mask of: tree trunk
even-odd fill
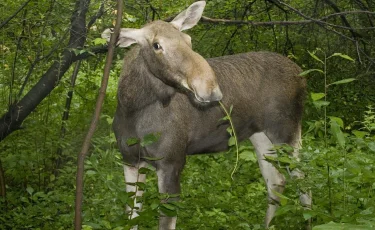
[[[86,28],[86,14],[88,10],[90,0],[77,0],[76,2],[75,9],[71,18],[71,22],[70,39],[67,47],[63,52],[59,61],[55,61],[39,81],[20,101],[10,107],[8,112],[0,118],[0,141],[1,141],[14,131],[19,129],[23,121],[37,106],[58,84],[62,77],[74,61],[78,60],[80,57],[74,54],[70,49],[75,49],[82,48],[85,42],[87,33]]]

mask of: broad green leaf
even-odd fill
[[[232,126],[231,128],[230,125],[226,130],[232,137],[233,131]]]
[[[311,97],[313,101],[316,101],[321,99],[324,98],[325,94],[323,93],[311,93]]]
[[[328,58],[336,56],[339,56],[340,57],[348,60],[354,62],[354,59],[353,59],[349,56],[345,54],[339,53],[335,53],[333,54],[329,57]]]
[[[338,223],[330,222],[327,224],[320,225],[313,227],[313,230],[372,230],[374,229],[373,226],[356,225],[347,223]]]
[[[283,156],[277,158],[279,162],[285,163],[289,164],[293,162],[292,161],[289,157]]]
[[[307,220],[311,219],[311,218],[316,216],[317,214],[315,211],[306,209],[307,210],[303,210],[303,216],[305,220]]]
[[[159,203],[155,202],[150,205],[150,206],[152,210],[154,210],[159,207]]]
[[[296,209],[296,206],[294,205],[285,205],[280,207],[276,210],[275,215],[276,216],[278,216],[283,215],[287,213],[290,213],[291,211]]]
[[[141,169],[140,167],[138,171],[139,173],[140,174],[145,174],[152,171],[150,168],[145,167],[141,167]]]
[[[367,136],[368,132],[356,130],[353,130],[352,133],[358,138],[364,138],[365,136],[366,134]]]
[[[110,222],[106,220],[100,220],[101,224],[104,226],[105,226],[106,229],[112,229]]]
[[[308,69],[310,70],[303,71],[303,72],[298,75],[301,76],[305,76],[310,73],[313,72],[325,73],[320,69]]]
[[[126,141],[126,144],[129,146],[131,146],[139,143],[139,139],[134,137],[130,138],[129,137]]]
[[[313,52],[308,51],[308,52],[310,55],[312,57],[316,60],[322,63],[323,64],[325,63],[317,57]]]
[[[370,142],[368,145],[369,149],[374,152],[375,152],[375,142]]]
[[[326,106],[327,106],[331,103],[327,101],[315,101],[313,102],[314,106],[318,109],[321,109],[321,107]]]
[[[285,206],[290,198],[289,198],[282,194],[274,190],[272,190],[272,194],[273,193],[280,198],[280,202],[281,206]]]
[[[31,196],[32,194],[34,191],[35,190],[31,187],[29,185],[26,189],[27,193],[28,192]]]
[[[338,117],[330,116],[329,115],[330,120],[333,120],[337,122],[341,128],[344,128],[344,123],[342,119]]]
[[[279,159],[275,156],[276,157],[272,156],[268,156],[266,155],[264,156],[266,160],[271,161],[276,161]]]
[[[82,225],[82,229],[85,230],[93,230],[93,226],[95,228],[101,228],[101,225],[93,223],[87,222],[87,225]]]
[[[85,174],[88,175],[93,175],[97,174],[97,172],[93,170],[87,170]]]
[[[162,205],[162,206],[170,210],[174,210],[177,208],[175,206],[167,203],[160,204]]]
[[[228,141],[228,146],[234,146],[235,144],[235,140],[234,136],[231,136]]]
[[[229,120],[229,118],[230,117],[226,116],[220,119],[219,120],[219,121],[223,120],[224,121]]]
[[[176,216],[177,214],[176,209],[172,209],[166,208],[169,207],[171,206],[167,205],[167,207],[165,206],[166,204],[160,204],[160,207],[159,205],[161,212],[162,210],[162,213],[168,216],[173,217],[171,216]]]
[[[331,83],[332,84],[328,84],[328,86],[333,85],[344,84],[357,80],[354,78],[349,78],[341,80]]]
[[[340,128],[340,126],[336,121],[331,119],[330,124],[331,131],[333,135],[336,139],[340,147],[344,148],[345,146],[345,138],[343,133]]]
[[[145,147],[154,143],[158,141],[161,135],[159,134],[161,133],[149,133],[151,134],[146,134],[143,138],[143,139],[140,143],[141,146],[144,147]]]
[[[94,45],[103,45],[107,44],[107,43],[106,39],[101,38],[97,38],[93,40]]]
[[[255,163],[257,160],[256,155],[253,151],[245,150],[246,151],[242,151],[239,155],[239,158],[245,161],[250,161]]]
[[[137,182],[135,183],[139,188],[141,190],[145,190],[146,186],[146,184],[142,182]]]

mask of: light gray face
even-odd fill
[[[218,85],[215,74],[205,59],[197,53],[192,50],[191,40],[190,36],[180,31],[193,27],[199,20],[202,14],[206,2],[196,2],[187,9],[179,14],[171,23],[160,21],[151,22],[140,29],[134,29],[122,28],[117,43],[120,47],[126,47],[134,43],[138,43],[141,47],[140,53],[145,61],[150,72],[165,83],[174,86],[181,86],[193,92],[196,99],[200,102],[205,102],[218,101],[222,99],[222,94]],[[106,29],[101,36],[109,41],[110,35],[110,30]]]

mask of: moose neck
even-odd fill
[[[175,93],[175,89],[171,86],[167,85],[149,71],[144,59],[143,59],[140,47],[136,46],[129,51],[124,60],[124,68],[122,71],[121,78],[119,83],[118,100],[119,106],[125,111],[131,113],[140,110],[149,105],[156,103],[161,103],[165,106],[168,104]]]

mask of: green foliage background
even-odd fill
[[[192,36],[193,48],[205,58],[250,51],[267,50],[284,54],[299,64],[304,70],[321,69],[324,75],[317,71],[307,74],[309,93],[306,103],[302,155],[300,163],[290,159],[281,148],[275,163],[287,175],[286,166],[299,167],[306,173],[307,179],[302,181],[290,181],[273,225],[273,229],[303,229],[304,220],[312,217],[312,223],[315,229],[374,229],[375,221],[375,150],[374,29],[356,31],[361,40],[359,45],[364,52],[359,52],[354,43],[313,23],[304,25],[263,27],[247,25],[228,25],[201,23],[188,32]],[[111,125],[116,104],[117,82],[125,50],[117,49],[100,124],[96,132],[85,167],[84,229],[129,229],[132,223],[138,223],[141,229],[156,229],[158,210],[168,211],[172,214],[178,213],[178,229],[263,229],[263,220],[266,208],[266,192],[250,142],[242,143],[239,167],[232,180],[230,176],[235,160],[235,152],[189,157],[182,179],[182,203],[160,204],[154,172],[147,169],[147,183],[141,185],[145,191],[141,200],[144,204],[144,209],[139,218],[129,222],[126,218],[125,205],[133,203],[130,195],[125,192],[122,171],[121,157],[116,147]],[[60,138],[61,120],[73,68],[64,77],[56,88],[23,123],[23,129],[14,132],[0,143],[0,158],[5,174],[7,197],[0,200],[0,229],[71,229],[73,225],[75,184],[76,158],[91,119],[101,79],[105,55],[96,55],[83,62],[77,78],[69,119],[66,123],[67,133],[64,139]],[[13,103],[21,98],[39,79],[67,44],[70,19],[75,4],[71,1],[43,1],[32,1],[13,19],[1,29],[0,36],[0,111],[3,115]],[[284,10],[272,1],[233,1],[209,0],[204,13],[206,17],[259,22],[272,21],[298,21],[303,19],[293,12]],[[193,1],[125,1],[124,27],[140,27],[150,20],[164,19],[185,9]],[[105,28],[111,27],[114,17],[115,1],[109,1],[104,4],[105,13],[89,30],[85,50],[98,45],[100,34]],[[322,1],[303,1],[284,1],[305,14],[320,18],[336,12]],[[312,189],[314,207],[311,211],[304,211],[298,200],[297,188]],[[370,27],[375,15],[353,14],[346,17],[353,28]],[[24,2],[20,0],[0,4],[0,22],[12,15]],[[337,6],[343,11],[362,10],[352,1],[336,1]],[[316,60],[309,51],[321,60],[335,53],[346,54],[355,60],[351,61],[338,57],[332,58],[323,63]],[[95,0],[90,2],[89,17],[95,15],[102,2]],[[357,80],[346,84],[327,85],[349,77]],[[369,1],[362,1],[369,11],[374,11],[375,5]],[[329,22],[341,25],[340,17],[332,17]],[[56,161],[59,157],[64,163],[62,168],[56,168]],[[22,91],[22,86],[30,70],[33,70]],[[64,155],[58,157],[57,150],[61,146]],[[339,30],[346,36],[350,36],[349,31]]]

